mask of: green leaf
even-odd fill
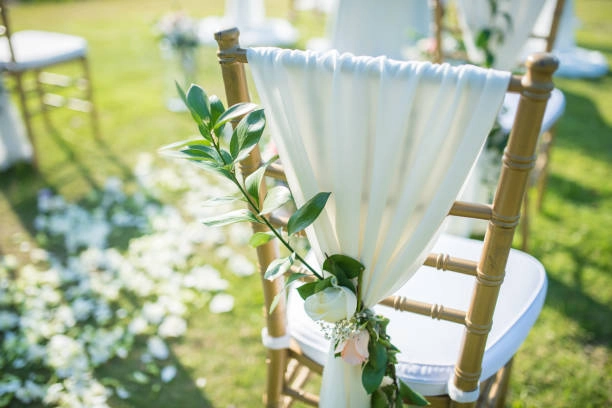
[[[362,372],[362,384],[368,394],[372,394],[380,385],[386,372],[387,358],[387,352],[385,347],[381,343],[375,342],[372,336],[368,345],[369,357],[367,362],[364,366]]]
[[[216,163],[204,161],[194,161],[193,163],[197,166],[207,171],[212,172],[221,176],[233,182],[234,180],[234,176],[232,172],[225,166],[220,166]]]
[[[365,268],[363,264],[357,260],[351,257],[344,255],[339,254],[335,254],[327,257],[324,262],[322,269],[327,271],[331,273],[337,277],[341,270],[343,274],[349,279],[357,278],[362,273]]]
[[[212,143],[213,139],[210,133],[210,131],[207,124],[203,122],[198,123],[198,129],[203,138],[209,142]],[[193,118],[197,121],[195,122],[199,122],[199,120],[195,117]]]
[[[270,305],[269,312],[271,315],[278,305],[282,296],[285,296],[285,290],[283,289],[277,293],[273,299],[273,300]]]
[[[319,193],[308,201],[291,216],[288,222],[287,229],[288,234],[292,235],[302,230],[312,224],[319,215],[323,209],[331,193],[326,192],[324,193]]]
[[[259,142],[265,126],[265,117],[263,109],[258,109],[249,113],[243,117],[236,128],[235,128],[230,141],[230,152],[235,161],[240,161],[247,157],[252,148]]]
[[[214,130],[218,129],[228,122],[238,118],[252,111],[257,108],[256,104],[245,102],[247,103],[239,103],[232,106],[225,111],[214,123]]]
[[[491,36],[491,30],[486,28],[481,30],[478,34],[476,41],[476,46],[479,48],[484,49],[488,48],[488,42]]]
[[[295,253],[292,253],[290,256],[283,258],[276,259],[269,264],[267,269],[264,275],[264,278],[270,280],[274,280],[283,275],[291,266],[295,260]]]
[[[489,49],[485,50],[485,66],[488,68],[492,67],[493,64],[495,60],[495,56],[494,55]]]
[[[210,105],[208,98],[204,90],[199,86],[193,83],[188,90],[186,96],[186,103],[191,112],[195,119],[199,118],[203,122],[210,122],[211,118],[211,114]]]
[[[260,200],[259,193],[260,187],[265,173],[266,167],[262,166],[248,176],[245,180],[245,187],[248,193],[255,201],[255,203],[259,210]]]
[[[399,381],[399,392],[403,400],[407,403],[414,406],[427,406],[431,404],[419,393],[411,389],[410,387],[400,380]]]
[[[211,125],[215,130],[221,127],[219,126],[215,126],[219,118],[226,110],[221,100],[215,95],[211,95],[209,98],[210,109],[211,113]]]
[[[159,154],[160,154],[166,157],[171,157],[186,158],[185,154],[180,151],[180,149],[186,146],[191,144],[195,145],[196,144],[200,144],[204,145],[208,143],[200,138],[195,138],[193,139],[183,140],[166,145],[162,147],[158,150]]]
[[[276,237],[273,232],[255,232],[251,237],[249,241],[249,245],[254,248],[256,248],[267,243]]]
[[[192,158],[200,158],[206,160],[214,161],[220,165],[224,164],[221,159],[218,153],[213,147],[204,145],[189,145],[180,151]]]
[[[383,390],[379,388],[373,392],[371,399],[371,408],[386,408],[390,406],[387,396]],[[401,407],[401,405],[398,406]]]
[[[270,314],[274,311],[278,304],[282,296],[284,295],[287,288],[293,282],[304,277],[308,276],[307,274],[299,273],[290,273],[286,281],[285,282],[283,289],[275,296],[270,306],[269,314],[270,312]]]
[[[249,211],[245,209],[241,209],[239,210],[231,211],[231,212],[217,216],[207,218],[201,221],[202,223],[210,227],[223,226],[235,223],[249,221],[247,222],[252,222],[261,223],[261,221],[257,219],[255,215]]]
[[[316,286],[318,282],[308,282],[298,287],[297,290],[303,300],[314,294],[316,290]]]
[[[185,91],[183,90],[178,81],[175,81],[175,86],[178,94],[182,101],[184,102],[185,106],[187,106],[187,99]]]
[[[269,190],[264,200],[263,207],[261,210],[260,215],[268,214],[277,209],[281,207],[285,204],[291,200],[291,193],[287,187],[281,186],[276,186]]]
[[[212,207],[230,204],[235,202],[238,201],[245,201],[244,198],[240,197],[232,196],[221,196],[219,197],[214,197],[203,202],[202,206],[208,207]]]

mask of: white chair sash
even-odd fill
[[[407,48],[416,44],[417,40],[430,36],[431,30],[430,25],[432,12],[431,12],[428,0],[386,0],[382,3],[370,0],[339,0],[337,7],[333,14],[330,28],[331,48],[344,52],[350,52],[357,55],[368,55],[372,56],[385,55],[390,58],[403,59],[403,55],[408,52]]]
[[[470,61],[478,64],[483,63],[485,59],[483,51],[475,45],[481,29],[495,27],[503,31],[504,36],[502,41],[496,36],[489,44],[489,48],[494,56],[493,67],[497,69],[510,70],[515,68],[520,61],[521,52],[532,31],[544,4],[545,0],[507,0],[497,1],[498,10],[494,17],[488,0],[457,0],[459,19],[464,42]],[[504,14],[510,15],[510,21],[507,20]]]
[[[327,191],[332,193],[327,206],[315,223],[306,231],[318,262],[322,263],[325,254],[344,254],[360,260],[365,266],[362,290],[364,305],[370,307],[402,286],[421,265],[438,230],[468,174],[496,117],[510,78],[510,74],[471,66],[436,65],[426,62],[400,62],[381,57],[357,57],[332,51],[321,53],[264,48],[252,48],[247,51],[249,64],[296,203],[300,206],[317,193]],[[369,399],[362,386],[359,366],[350,366],[334,356],[331,350],[324,372],[321,394],[321,407],[369,406]]]

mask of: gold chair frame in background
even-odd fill
[[[552,75],[558,64],[555,58],[548,55],[537,55],[527,60],[527,73],[523,76],[513,76],[508,91],[521,93],[517,116],[503,157],[501,175],[493,205],[456,202],[448,215],[489,220],[482,253],[478,263],[442,254],[430,254],[424,265],[475,276],[475,284],[469,309],[463,311],[392,296],[380,303],[387,306],[465,325],[465,333],[453,380],[458,389],[468,392],[478,388],[482,361],[486,343],[515,230],[519,222],[521,206],[531,170],[535,165],[538,136],[547,101],[553,88]],[[267,384],[264,398],[267,407],[283,407],[291,405],[293,401],[301,401],[314,406],[318,404],[318,397],[302,389],[311,372],[322,373],[322,367],[303,354],[295,342],[288,349],[268,349],[267,364]],[[239,46],[239,30],[234,28],[217,33],[215,37],[219,45],[218,56],[224,83],[228,106],[250,101],[244,65],[247,61],[246,51]],[[278,257],[278,249],[274,241],[256,248],[264,295],[267,333],[273,337],[284,337],[287,333],[284,299],[270,312],[270,305],[283,286],[283,279],[267,280],[262,277],[269,263]],[[481,384],[481,395],[478,406],[499,407],[503,405],[508,384],[511,361],[495,375]],[[240,170],[245,178],[262,164],[259,148],[255,147],[250,154],[240,165]],[[459,406],[472,407],[477,403],[459,404],[451,400],[448,395],[428,397],[433,407]],[[266,173],[271,177],[283,179],[282,168],[274,166]],[[253,224],[254,231],[262,231],[261,224]]]
[[[90,114],[92,132],[96,138],[100,138],[100,131],[98,115],[93,99],[93,92],[87,52],[77,57],[72,56],[59,58],[52,62],[35,64],[35,68],[25,67],[14,57],[18,51],[12,39],[14,33],[11,28],[8,8],[5,0],[0,0],[0,38],[5,38],[8,48],[10,61],[0,68],[0,74],[5,74],[15,79],[8,91],[16,91],[18,96],[26,131],[33,148],[33,164],[37,166],[37,158],[32,119],[36,114],[41,113],[48,128],[52,128],[49,113],[50,108],[65,107],[69,109]],[[49,68],[67,64],[73,62],[77,62],[82,73],[77,77],[71,77],[45,71]],[[83,97],[65,97],[45,90],[49,88],[67,88],[75,87],[84,93]],[[39,104],[38,110],[30,106],[29,100],[30,95],[37,99]],[[28,84],[28,74],[32,75],[33,86]]]
[[[521,233],[521,247],[522,251],[528,251],[530,240],[529,236],[531,220],[531,196],[530,191],[535,188],[537,194],[536,203],[536,209],[541,210],[548,177],[551,154],[551,150],[554,143],[556,132],[556,123],[541,134],[537,147],[537,159],[529,179],[529,183],[524,196],[523,213],[520,227]],[[435,46],[433,62],[440,63],[444,62],[447,57],[442,49],[443,39],[443,32],[447,30],[456,35],[460,34],[459,28],[448,23],[447,11],[443,0],[434,0],[433,14]],[[545,53],[551,53],[556,41],[561,18],[566,4],[565,0],[556,0],[549,32],[542,37],[532,33],[530,38],[541,39],[545,41]],[[459,57],[467,61],[466,54]],[[449,57],[458,58],[457,54]]]

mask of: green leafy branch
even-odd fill
[[[365,267],[357,260],[347,256],[338,254],[327,256],[321,268],[328,273],[325,278],[305,261],[291,245],[290,239],[313,223],[322,211],[331,193],[318,193],[292,214],[288,221],[285,235],[282,228],[275,228],[268,218],[269,214],[285,205],[292,199],[289,189],[283,186],[274,187],[261,197],[262,185],[266,168],[272,161],[266,163],[244,178],[237,170],[237,165],[247,157],[260,140],[265,126],[264,111],[251,103],[239,103],[226,109],[218,97],[208,96],[201,87],[192,84],[186,93],[177,83],[177,90],[197,125],[201,138],[174,143],[162,149],[167,153],[190,160],[197,165],[228,180],[238,188],[242,197],[219,197],[209,200],[209,204],[224,204],[239,200],[246,202],[249,207],[204,219],[203,223],[208,226],[223,226],[239,222],[249,222],[266,225],[267,231],[256,231],[249,240],[250,246],[257,247],[277,238],[289,252],[288,256],[271,261],[264,274],[265,279],[273,280],[286,275],[297,259],[316,279],[298,287],[299,295],[305,299],[328,288],[340,286],[348,289],[355,295],[357,302],[354,319],[358,319],[359,327],[367,329],[370,336],[368,347],[370,357],[363,365],[362,383],[367,392],[372,395],[372,407],[401,406],[404,401],[414,405],[428,405],[427,401],[399,380],[395,374],[396,355],[399,351],[391,342],[386,330],[389,320],[364,308],[361,298],[362,277]],[[222,146],[222,139],[228,125],[239,121],[232,132],[228,148]],[[304,273],[289,273],[285,285],[285,289],[294,281],[309,276]],[[286,290],[281,290],[271,305],[271,312]],[[385,377],[391,378],[390,382],[382,384]]]
[[[269,190],[264,197],[259,196],[266,168],[271,162],[265,164],[243,179],[237,171],[237,164],[246,158],[252,150],[259,142],[265,126],[264,110],[251,103],[239,103],[226,109],[220,99],[213,95],[209,97],[200,86],[191,85],[187,93],[176,83],[178,93],[188,108],[202,138],[179,142],[166,146],[163,150],[188,159],[203,169],[210,171],[228,180],[237,187],[241,194],[241,198],[219,198],[210,202],[226,203],[236,200],[245,201],[250,209],[241,209],[208,218],[202,221],[206,226],[223,226],[239,222],[251,222],[265,225],[269,232],[255,232],[249,242],[254,248],[277,238],[291,254],[271,262],[264,275],[266,279],[274,279],[286,273],[297,259],[319,280],[325,279],[297,253],[289,242],[289,238],[301,232],[316,219],[323,209],[331,193],[319,193],[310,199],[290,217],[286,230],[287,238],[283,237],[283,231],[274,227],[267,216],[287,203],[292,199],[289,189],[283,186],[277,186]],[[232,133],[229,143],[229,149],[222,146],[221,142],[226,127],[235,120],[239,121]]]

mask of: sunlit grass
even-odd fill
[[[516,407],[595,407],[612,406],[612,197],[612,75],[596,80],[555,80],[567,99],[566,113],[559,122],[548,185],[542,210],[533,216],[531,252],[544,263],[549,274],[549,292],[543,312],[517,357],[507,406]],[[187,115],[168,112],[164,106],[164,68],[151,27],[156,18],[172,8],[176,2],[133,0],[90,0],[78,2],[28,4],[12,8],[15,28],[37,28],[77,34],[87,37],[103,135],[101,143],[93,140],[85,115],[76,121],[64,114],[55,115],[56,132],[49,133],[40,121],[37,125],[37,146],[40,153],[40,174],[23,165],[0,176],[0,253],[18,253],[18,236],[34,238],[32,220],[36,212],[36,192],[44,185],[73,200],[79,200],[102,183],[108,175],[117,175],[129,182],[132,168],[140,152],[154,152],[161,146],[196,133]],[[132,371],[139,367],[138,354],[126,361],[118,360],[100,369],[100,375],[120,378],[132,392],[132,400],[112,400],[115,407],[179,406],[184,407],[259,406],[265,382],[264,354],[259,335],[263,322],[262,299],[258,277],[239,278],[226,274],[231,286],[228,292],[237,297],[234,311],[224,315],[213,315],[204,307],[192,311],[187,334],[172,344],[173,362],[180,368],[176,380],[157,391],[129,380]],[[576,11],[583,24],[576,33],[580,45],[597,48],[612,60],[612,3],[606,0],[577,0]],[[199,58],[198,81],[210,94],[224,94],[213,48],[201,48]],[[195,17],[223,14],[223,1],[181,0],[180,4]],[[325,19],[306,13],[297,16],[296,24],[305,37],[322,34]],[[268,15],[286,16],[288,1],[267,1]],[[202,264],[210,261],[209,253],[196,254]],[[195,386],[198,378],[207,379],[203,389]]]

